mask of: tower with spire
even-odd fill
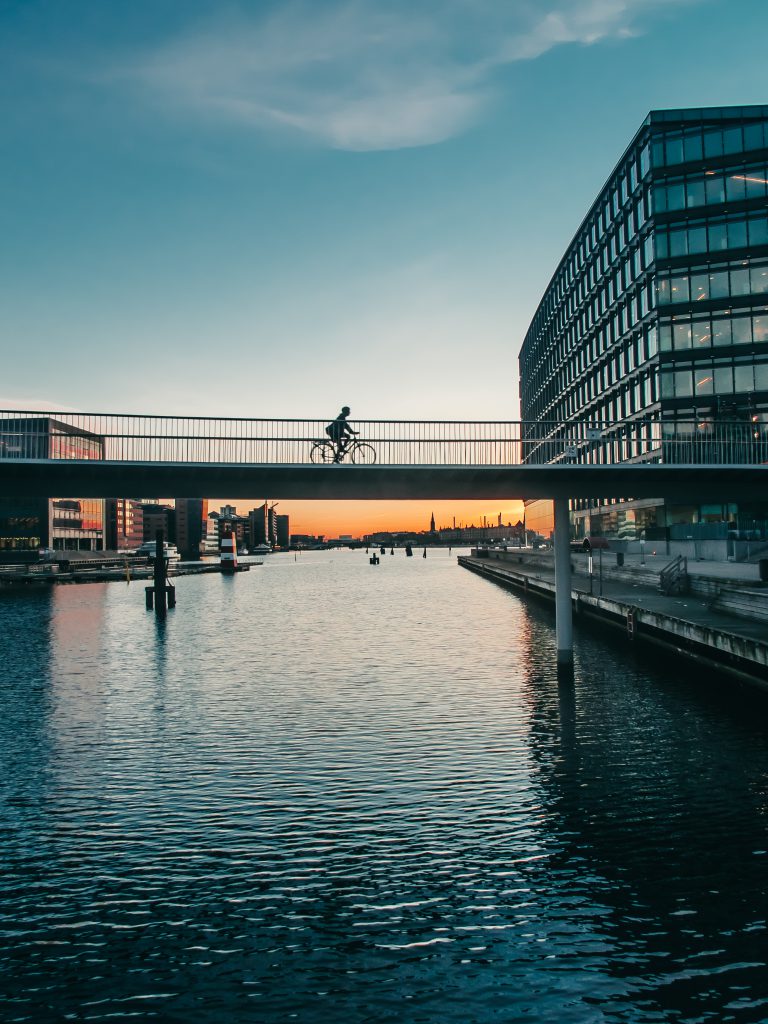
[[[431,533],[435,533],[436,531],[434,513],[432,513],[430,523],[430,531]]]

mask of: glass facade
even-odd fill
[[[7,562],[37,557],[39,549],[76,550],[103,550],[105,519],[103,500],[70,498],[34,499],[22,497],[0,500],[0,560]],[[0,446],[4,458],[98,459],[104,456],[104,439],[99,435],[73,428],[50,417],[38,416],[4,420],[0,428]]]
[[[521,417],[524,421],[553,423],[548,438],[567,437],[568,425],[586,423],[618,436],[629,421],[652,438],[657,421],[680,421],[680,430],[695,429],[696,422],[737,421],[760,433],[768,430],[768,106],[650,112],[585,218],[558,267],[529,327],[520,354]],[[664,524],[664,505],[598,499],[573,504],[577,521],[596,507],[621,506],[626,510],[622,531]],[[551,451],[533,441],[524,447],[527,461],[546,461]],[[604,525],[620,532],[616,510],[603,513]],[[577,454],[582,462],[602,458],[600,449]]]

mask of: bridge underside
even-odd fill
[[[430,466],[268,465],[161,463],[49,460],[9,460],[0,463],[0,497],[175,497],[270,498],[331,500],[577,498],[600,497],[648,498],[661,497],[680,502],[768,501],[768,466],[624,464],[613,466],[566,465],[514,466]]]

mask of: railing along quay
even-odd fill
[[[761,423],[700,420],[639,420],[619,423],[569,423],[510,421],[412,421],[350,420],[360,439],[373,448],[378,466],[516,466],[525,464],[616,465],[629,462],[650,463],[749,465],[768,463],[768,436]],[[154,463],[269,465],[306,465],[312,461],[312,446],[326,441],[327,420],[187,417],[8,410],[0,412],[0,460],[39,460],[56,459]]]

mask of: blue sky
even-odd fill
[[[0,345],[4,353],[0,405],[209,415],[332,416],[344,402],[361,418],[514,418],[517,414],[517,354],[529,320],[572,234],[627,143],[651,108],[768,102],[765,70],[766,0],[500,0],[263,2],[0,0],[0,233]]]

